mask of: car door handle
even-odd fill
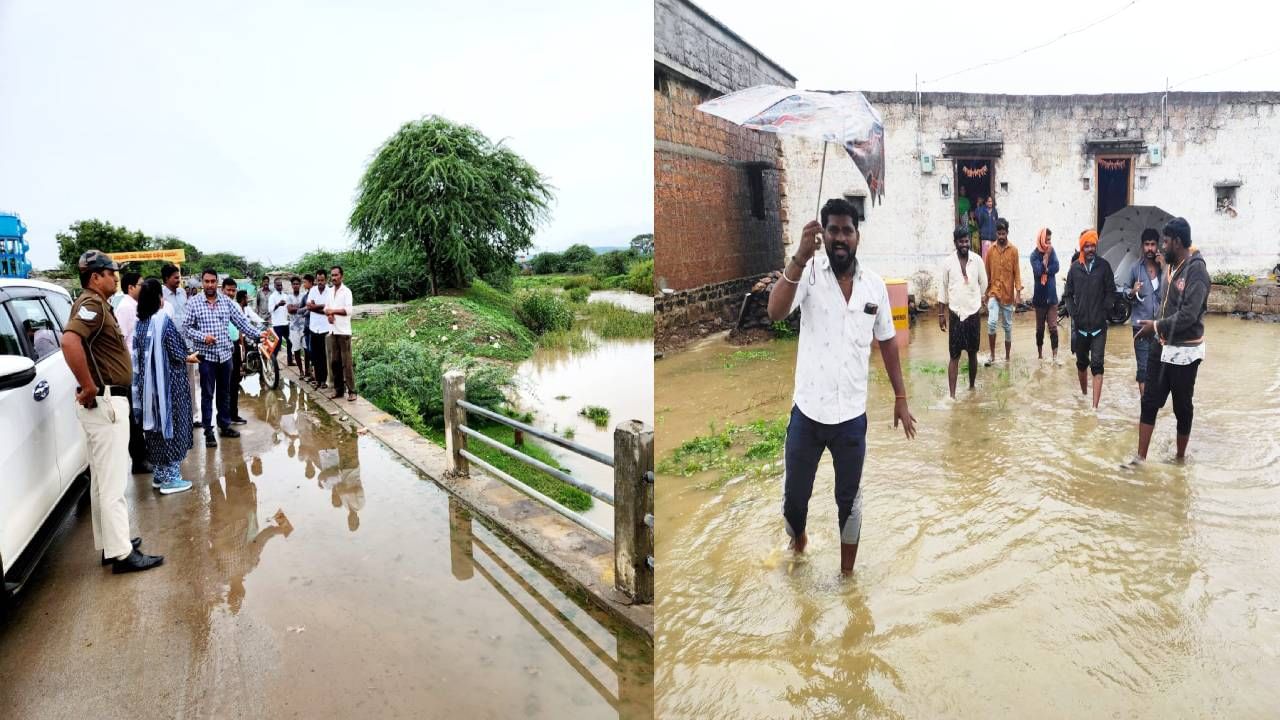
[[[33,396],[36,401],[43,401],[50,393],[50,388],[47,380],[41,380],[35,387],[33,391]]]

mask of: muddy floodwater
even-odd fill
[[[635,419],[654,425],[653,340],[602,340],[593,336],[593,348],[585,352],[558,349],[538,348],[533,357],[518,366],[517,381],[521,407],[535,412],[534,426],[565,436],[570,429],[574,442],[610,455],[614,452],[614,429],[620,422]],[[539,440],[532,440],[549,451],[573,476],[612,493],[614,482],[613,469],[576,453]],[[638,312],[653,312],[653,298],[625,291],[599,291],[591,294],[592,302],[610,302]],[[612,507],[596,499],[586,514],[588,518],[609,528],[614,526]],[[602,427],[580,414],[586,406],[604,407],[610,411],[608,422]]]
[[[734,478],[660,475],[657,486],[657,703],[659,717],[830,718],[1034,717],[1039,718],[1265,718],[1280,716],[1280,424],[1280,327],[1217,316],[1206,319],[1207,358],[1199,371],[1189,462],[1173,464],[1174,422],[1168,406],[1158,420],[1149,463],[1131,472],[1118,467],[1135,453],[1138,398],[1127,328],[1111,331],[1101,409],[1095,413],[1079,394],[1073,362],[1061,367],[1036,363],[1030,313],[1015,320],[1012,368],[980,368],[976,394],[961,387],[955,404],[946,401],[946,338],[931,315],[922,316],[904,356],[911,407],[920,425],[914,442],[891,428],[892,387],[873,353],[862,536],[853,579],[838,579],[839,552],[830,457],[820,467],[810,509],[808,554],[798,562],[785,548],[779,470]],[[718,338],[655,362],[658,458],[716,425],[780,417],[790,409],[796,342],[782,341],[735,349]]]
[[[144,535],[144,548],[167,556],[163,567],[138,575],[114,576],[94,556],[88,507],[67,519],[42,565],[0,626],[0,718],[195,718],[394,717],[417,718],[652,718],[652,650],[647,642],[596,611],[555,579],[555,575],[381,445],[315,407],[288,384],[280,392],[242,398],[243,437],[208,451],[199,443],[182,467],[193,491],[163,498],[150,488],[150,476],[134,476],[129,489],[134,528]]]

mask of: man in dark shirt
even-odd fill
[[[78,265],[83,292],[73,305],[62,341],[64,358],[79,384],[77,395],[77,416],[86,434],[91,473],[90,486],[93,531],[95,548],[102,551],[103,564],[112,563],[114,574],[146,570],[161,564],[164,557],[140,553],[141,538],[130,539],[128,509],[125,492],[130,473],[130,460],[128,451],[132,366],[130,355],[108,299],[117,289],[119,267],[107,254],[91,249],[80,257]]]
[[[1136,377],[1140,397],[1144,392],[1152,355],[1160,351],[1153,335],[1138,337],[1142,322],[1146,320],[1153,320],[1165,291],[1162,275],[1163,267],[1161,261],[1162,256],[1158,251],[1159,232],[1152,228],[1146,228],[1141,235],[1142,260],[1134,265],[1130,271],[1127,283],[1133,292],[1135,301],[1131,319],[1136,362]]]
[[[1193,418],[1193,398],[1198,367],[1205,356],[1204,319],[1211,280],[1204,260],[1192,246],[1189,224],[1181,216],[1168,222],[1162,230],[1163,252],[1166,265],[1170,268],[1165,291],[1156,319],[1143,321],[1136,337],[1156,336],[1159,342],[1160,355],[1149,360],[1149,379],[1142,397],[1138,447],[1138,461],[1146,458],[1157,414],[1171,394],[1177,425],[1177,460],[1184,460]]]
[[[1092,402],[1094,410],[1098,408],[1101,396],[1107,328],[1106,314],[1116,295],[1113,271],[1108,261],[1097,255],[1098,233],[1089,228],[1081,234],[1079,259],[1073,262],[1067,276],[1063,297],[1072,321],[1077,370],[1082,394],[1088,395],[1087,368],[1092,374]]]

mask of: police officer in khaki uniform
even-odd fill
[[[108,299],[116,292],[118,265],[102,252],[91,250],[81,256],[78,263],[81,283],[84,290],[74,304],[62,341],[64,358],[79,383],[77,416],[86,434],[90,459],[92,520],[95,548],[103,551],[103,564],[110,562],[114,573],[141,571],[161,565],[164,558],[139,552],[140,538],[130,539],[128,509],[125,497],[126,482],[130,478],[129,425],[132,372],[131,357]]]

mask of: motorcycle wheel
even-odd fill
[[[261,359],[259,373],[261,387],[272,390],[279,389],[280,375],[277,357],[274,357]]]
[[[1131,302],[1122,295],[1117,295],[1108,313],[1107,319],[1110,324],[1117,325],[1127,322],[1131,315],[1132,309]]]

